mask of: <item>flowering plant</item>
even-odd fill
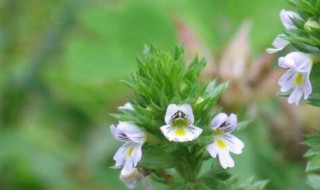
[[[241,154],[245,144],[239,139],[231,134],[238,126],[237,115],[222,113],[216,105],[218,99],[228,86],[228,82],[218,85],[216,81],[212,81],[205,88],[199,83],[198,77],[205,64],[205,59],[200,60],[196,57],[190,65],[186,65],[182,49],[177,48],[174,55],[152,46],[145,48],[143,56],[138,59],[138,71],[128,80],[124,81],[134,92],[134,96],[130,97],[130,102],[119,108],[119,113],[113,115],[120,121],[117,126],[111,125],[110,129],[115,138],[124,143],[118,150],[114,157],[116,167],[121,169],[120,179],[126,183],[129,188],[135,187],[136,183],[148,176],[155,181],[166,184],[169,189],[206,189],[211,188],[222,189],[232,185],[236,180],[229,180],[230,175],[224,169],[229,168],[235,165],[230,153]],[[219,160],[221,166],[214,164],[214,160]],[[261,182],[260,187],[264,187],[265,182]],[[251,180],[250,184],[256,184]]]
[[[278,35],[272,43],[273,47],[267,49],[267,53],[274,53],[283,49],[291,43],[298,51],[292,52],[283,57],[280,57],[278,61],[280,67],[288,69],[281,77],[278,82],[281,88],[281,92],[285,92],[285,95],[289,95],[288,102],[298,104],[301,98],[308,99],[308,103],[320,107],[320,90],[319,86],[320,78],[320,68],[318,62],[319,62],[320,46],[320,25],[319,21],[320,7],[320,0],[288,0],[297,10],[297,12],[282,10],[280,13],[280,19],[285,29],[284,34]],[[313,189],[320,189],[320,175],[316,173],[320,171],[320,157],[319,148],[320,136],[319,130],[316,134],[308,136],[303,143],[311,148],[304,154],[309,160],[306,168],[306,172],[316,172],[313,174],[309,174],[307,178],[308,185]]]
[[[297,51],[292,52],[283,57],[280,57],[278,62],[280,67],[288,69],[279,80],[280,89],[284,94],[289,96],[288,101],[289,103],[293,103],[297,105],[302,97],[307,100],[308,99],[310,104],[320,106],[320,89],[313,86],[319,84],[319,75],[320,70],[318,64],[314,64],[319,61],[320,45],[319,36],[320,38],[320,25],[318,19],[319,19],[320,1],[316,0],[288,0],[297,10],[297,12],[285,10],[280,11],[280,19],[285,29],[284,33],[278,35],[272,43],[273,47],[267,49],[267,53],[274,53],[282,50],[291,43],[297,50]]]

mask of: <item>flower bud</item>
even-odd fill
[[[309,18],[305,23],[304,27],[305,29],[306,30],[310,32],[314,31],[315,30],[320,30],[320,26],[319,22],[315,19],[313,18]]]

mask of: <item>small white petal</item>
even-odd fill
[[[186,114],[187,117],[189,121],[189,125],[190,124],[192,125],[194,122],[194,117],[191,105],[187,104],[183,104],[180,106],[180,110],[185,114]]]
[[[137,126],[131,123],[127,122],[119,122],[118,127],[117,125],[118,135],[119,136],[115,137],[115,138],[122,141],[129,141],[127,140],[128,138],[130,142],[131,141],[139,143],[144,142],[145,138],[145,133]]]
[[[297,19],[302,20],[302,19],[299,14],[298,14],[295,12],[291,11],[287,11],[283,9],[284,10],[281,10],[280,14],[280,18],[282,23],[285,28],[289,30],[292,29],[297,29],[296,25],[293,23],[292,19]]]
[[[208,151],[211,156],[211,157],[216,158],[216,157],[218,153],[217,147],[215,143],[211,143],[213,144],[210,144],[206,146],[206,150]]]
[[[139,169],[133,168],[129,174],[127,175],[120,175],[120,177],[119,177],[121,180],[122,181],[126,184],[128,188],[132,189],[136,187],[137,183],[141,181],[144,177],[138,170]]]
[[[243,147],[244,149],[244,144],[241,140],[234,136],[230,134],[225,134],[220,138],[222,138],[227,142],[229,150],[233,153],[237,154],[241,154],[242,152]]]
[[[127,151],[130,146],[130,142],[126,142],[128,143],[125,143],[118,149],[113,158],[116,161],[115,166],[121,166],[125,163],[126,157],[125,155]]]
[[[160,128],[161,132],[163,133],[166,138],[170,141],[173,141],[173,134],[172,136],[173,131],[173,127],[170,125],[165,125],[161,127]]]
[[[114,157],[114,159],[116,162],[115,166],[123,166],[121,173],[121,175],[128,175],[134,167],[136,167],[142,156],[142,143],[126,142],[119,148]]]
[[[133,153],[131,158],[133,163],[133,165],[135,168],[140,160],[141,160],[142,156],[142,144],[136,144],[134,147]]]
[[[128,159],[125,161],[125,163],[121,171],[120,175],[126,176],[130,174],[134,168],[132,160]]]
[[[281,34],[277,36],[272,43],[273,47],[274,48],[268,48],[266,51],[267,53],[272,54],[276,52],[280,51],[286,47],[290,42],[288,40],[284,39],[285,35],[283,34]]]
[[[280,78],[278,82],[278,83],[280,87],[280,91],[282,92],[286,92],[290,90],[294,87],[294,79],[296,75],[296,71],[292,70],[294,69],[290,69],[284,73]]]
[[[233,160],[229,153],[229,151],[225,149],[219,149],[218,151],[219,161],[222,167],[225,169],[229,167],[230,168],[234,167],[234,165],[235,165]]]
[[[203,130],[202,129],[195,126],[181,127],[175,127],[168,125],[164,125],[166,126],[162,126],[160,129],[164,135],[169,141],[184,142],[191,141],[195,139],[201,134]]]
[[[223,113],[218,113],[212,120],[210,123],[211,127],[215,130],[221,126],[227,119],[228,118],[227,114]]]
[[[177,106],[176,104],[170,104],[167,108],[166,112],[165,119],[166,124],[169,124],[173,115],[178,111],[179,111],[180,107],[181,106]]]
[[[230,114],[230,115],[225,122],[225,126],[222,127],[222,129],[224,132],[225,133],[230,133],[234,131],[236,129],[237,125],[237,116],[234,114]]]
[[[309,77],[310,73],[306,73],[304,76],[304,83],[302,87],[303,89],[304,99],[308,99],[310,94],[312,93],[312,87]]]
[[[280,67],[292,69],[298,72],[308,72],[311,70],[312,62],[310,55],[300,52],[292,52],[283,57],[280,57],[278,62]]]
[[[165,116],[165,120],[166,124],[171,124],[172,117],[176,112],[180,111],[185,114],[188,120],[188,122],[191,126],[194,122],[194,117],[191,105],[187,104],[178,105],[174,104],[170,104],[167,108],[166,114]]]
[[[123,139],[119,139],[120,133],[119,135],[119,130],[116,128],[117,127],[112,124],[110,127],[110,130],[115,139],[122,141],[125,141]]]
[[[303,94],[302,90],[298,87],[295,87],[293,91],[290,95],[288,99],[288,103],[293,104],[291,103],[296,103],[294,104],[298,105],[300,100],[301,99]]]
[[[125,109],[130,110],[134,110],[134,109],[131,103],[128,102],[124,104],[124,105],[119,107],[119,109]]]
[[[128,172],[134,167],[136,167],[142,156],[142,143],[128,142],[126,142],[119,148],[114,157],[114,159],[116,162],[115,166],[123,166],[124,164],[121,175],[127,175]]]

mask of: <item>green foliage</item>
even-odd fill
[[[313,172],[320,171],[320,132],[316,133],[318,134],[308,136],[306,140],[302,143],[310,147],[310,149],[305,153],[305,157],[309,158],[308,159],[308,163],[306,169],[307,172]]]
[[[318,174],[309,174],[307,177],[307,183],[312,189],[316,190],[320,189],[320,175]]]
[[[233,178],[228,181],[230,181],[229,183],[233,184],[230,188],[230,190],[263,190],[267,184],[269,182],[265,180],[261,181],[255,181],[253,177],[251,177],[245,181],[240,183],[234,178]]]
[[[5,0],[0,2],[0,45],[0,92],[0,139],[1,143],[0,168],[0,189],[108,189],[122,190],[127,189],[118,178],[119,172],[108,168],[114,164],[112,158],[119,143],[113,140],[106,126],[116,120],[107,115],[124,102],[128,92],[119,82],[120,78],[127,76],[136,66],[134,58],[140,51],[144,43],[156,43],[170,50],[177,41],[176,29],[172,17],[177,15],[187,22],[194,32],[214,50],[220,52],[222,47],[228,42],[245,18],[249,18],[253,23],[250,37],[255,56],[263,51],[281,27],[278,17],[279,10],[286,6],[286,2],[277,0],[230,0],[176,1],[168,0],[158,1],[140,0],[132,1],[128,0],[118,1],[84,0],[85,6],[77,0],[40,1],[36,0],[25,1],[13,0]],[[256,156],[246,143],[245,151],[237,161],[245,160],[246,164],[238,164],[233,171],[240,172],[245,178],[254,174],[257,176],[258,164],[252,165],[250,160]],[[268,136],[268,132],[258,135],[254,144],[274,146],[274,142],[268,143],[260,140]],[[296,173],[289,168],[296,167],[301,169],[300,165],[293,163],[278,171]],[[282,178],[277,178],[284,183],[300,180],[296,176],[289,180]],[[33,76],[31,81],[25,81],[23,76]],[[38,56],[43,58],[40,64],[35,64]],[[275,173],[272,173],[258,178],[268,178]],[[37,71],[37,76],[29,72],[33,69]],[[60,46],[54,47],[50,45],[52,41]],[[264,128],[259,125],[254,125],[259,129]],[[264,147],[255,150],[265,151]],[[71,23],[68,18],[73,15]],[[62,29],[67,25],[68,30]],[[279,154],[284,152],[277,149]],[[246,129],[243,134],[249,133]]]
[[[304,156],[308,158],[308,161],[306,169],[307,172],[320,172],[320,132],[319,130],[317,134],[308,136],[307,139],[302,143],[310,147],[310,149],[306,152]],[[307,184],[315,190],[320,188],[320,178],[319,174],[309,174],[307,177]]]
[[[298,29],[291,29],[285,31],[286,37],[297,49],[303,52],[310,53],[319,53],[320,43],[319,36],[320,38],[320,24],[319,26],[318,21],[320,9],[315,6],[320,2],[317,0],[288,0],[296,9],[298,13],[302,18],[304,20],[296,19],[292,19]]]
[[[148,142],[143,149],[147,154],[144,154],[140,166],[150,169],[165,169],[169,167],[176,168],[186,180],[195,178],[200,168],[203,154],[204,142],[211,142],[198,140],[181,144],[169,142],[163,135],[160,130],[161,126],[165,125],[164,117],[168,105],[187,103],[192,105],[195,121],[195,125],[204,129],[203,138],[212,137],[209,127],[209,123],[212,118],[214,113],[212,111],[215,106],[219,96],[228,86],[228,84],[217,85],[215,80],[206,87],[202,87],[197,80],[201,71],[205,65],[205,59],[200,60],[196,57],[193,62],[188,65],[185,62],[183,49],[177,47],[174,54],[152,46],[148,47],[146,45],[143,55],[138,58],[138,67],[137,71],[131,78],[124,82],[133,90],[134,94],[130,101],[135,110],[120,109],[120,114],[115,115],[120,121],[130,121],[145,129],[149,134]]]
[[[177,48],[173,56],[170,53],[152,46],[147,48],[144,55],[138,59],[138,68],[136,73],[128,80],[124,82],[132,89],[135,94],[130,101],[135,110],[120,110],[122,113],[115,116],[123,121],[131,121],[142,127],[147,131],[156,137],[164,138],[159,129],[164,124],[164,116],[168,105],[173,103],[177,104],[188,103],[192,105],[193,111],[195,118],[195,125],[207,129],[209,122],[214,114],[212,111],[220,95],[228,87],[227,83],[219,85],[216,84],[216,81],[211,82],[207,87],[203,87],[199,84],[198,79],[200,72],[205,67],[205,59],[200,60],[196,57],[190,65],[186,65],[184,58],[183,49]]]
[[[319,65],[318,63],[313,66],[312,71],[310,75],[310,79],[314,85],[312,86],[313,90],[312,94],[311,95],[308,100],[309,103],[316,106],[320,107],[320,86],[316,84],[320,84],[320,63]]]
[[[144,168],[153,169],[160,169],[173,168],[179,160],[178,159],[174,151],[175,149],[166,146],[156,145],[145,145],[143,148],[143,156],[141,160],[140,162],[139,160],[139,165]]]
[[[173,54],[151,45],[150,47],[146,46],[143,55],[137,59],[138,63],[137,71],[128,79],[123,81],[134,93],[130,98],[130,103],[134,109],[120,109],[118,114],[113,115],[121,121],[127,121],[132,122],[145,130],[148,136],[142,150],[143,154],[141,161],[138,163],[138,167],[143,168],[158,175],[156,179],[168,185],[172,189],[225,189],[232,186],[231,184],[224,182],[231,176],[225,171],[216,166],[208,168],[206,173],[201,176],[198,176],[204,161],[210,158],[205,151],[205,146],[212,142],[213,138],[212,134],[212,130],[209,124],[214,115],[219,108],[216,104],[219,97],[228,87],[228,83],[218,85],[215,80],[210,82],[206,87],[199,83],[199,76],[201,71],[205,65],[205,60],[196,58],[188,65],[185,61],[184,52],[182,48],[177,48]],[[161,132],[160,127],[166,124],[164,118],[167,108],[171,104],[182,104],[185,103],[190,104],[193,110],[195,120],[194,125],[204,129],[200,137],[190,142],[172,142],[167,140]],[[170,176],[171,180],[162,179],[162,176],[157,172],[161,171],[165,173],[171,171],[173,168],[177,173]],[[243,128],[249,123],[242,123]],[[253,183],[252,186],[259,186]]]

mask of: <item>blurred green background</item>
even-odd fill
[[[213,53],[219,53],[231,39],[244,20],[249,20],[253,23],[250,39],[254,57],[260,56],[271,43],[275,36],[283,31],[279,18],[280,9],[289,7],[285,0],[159,0],[4,0],[0,0],[0,142],[0,189],[6,190],[25,189],[99,189],[121,190],[127,188],[118,179],[119,171],[110,169],[114,162],[112,157],[120,143],[113,139],[109,131],[109,125],[118,122],[108,114],[118,111],[117,107],[124,104],[131,92],[119,80],[127,78],[136,66],[135,58],[142,52],[144,44],[152,43],[172,51],[176,45],[182,45],[177,36],[177,28],[173,18],[177,16],[185,22]],[[257,119],[252,126],[239,134],[247,146],[241,156],[236,156],[236,167],[230,171],[243,180],[253,176],[259,179],[270,179],[267,189],[276,190],[308,189],[304,184],[304,161],[299,158],[288,160],[284,156],[286,149],[272,140],[273,133],[262,120]],[[268,102],[266,110],[277,110],[277,105]]]

